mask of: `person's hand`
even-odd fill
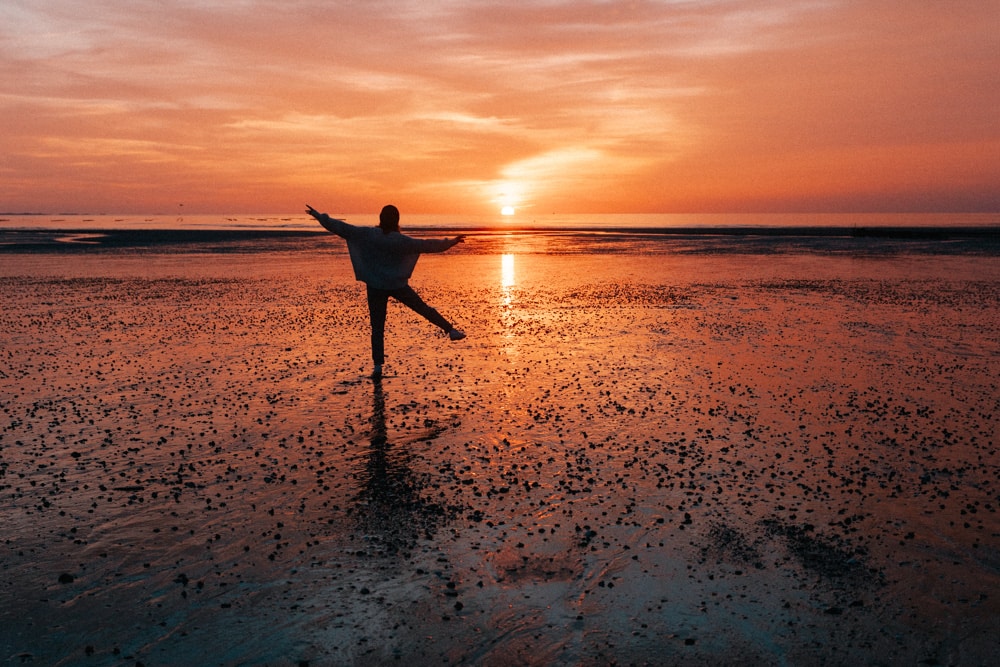
[[[317,211],[309,205],[307,205],[306,212],[313,217],[317,219],[317,220],[321,218],[322,214]]]

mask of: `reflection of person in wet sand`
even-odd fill
[[[421,492],[426,482],[421,480],[410,467],[411,453],[407,447],[394,448],[389,441],[386,420],[385,396],[381,378],[374,378],[370,440],[370,445],[363,469],[358,476],[361,486],[353,512],[360,528],[377,548],[390,555],[411,549],[421,537],[430,538],[445,517],[445,508],[423,497]]]
[[[436,310],[425,303],[408,283],[420,254],[445,251],[464,240],[461,235],[451,239],[417,239],[401,234],[399,230],[399,210],[394,206],[388,205],[381,210],[379,227],[359,227],[331,217],[308,206],[306,211],[328,230],[346,240],[356,278],[366,284],[371,326],[371,343],[374,366],[372,377],[381,377],[384,360],[384,332],[388,298],[392,298],[407,306],[443,330],[453,341],[465,338],[465,334],[456,328]]]

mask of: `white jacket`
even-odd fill
[[[455,245],[450,239],[416,239],[397,232],[384,233],[380,227],[361,227],[352,225],[324,214],[317,220],[328,230],[346,240],[356,279],[374,288],[388,290],[406,287],[421,253],[442,252]]]

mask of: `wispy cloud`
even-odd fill
[[[577,205],[619,210],[740,210],[822,205],[849,209],[865,159],[882,156],[865,189],[897,202],[932,185],[936,192],[955,192],[938,206],[968,207],[1000,205],[994,187],[968,187],[968,166],[935,174],[918,173],[907,165],[921,145],[948,165],[971,165],[977,182],[1000,182],[1000,157],[975,147],[994,145],[1000,134],[993,110],[1000,104],[994,29],[1000,22],[996,4],[961,0],[947,4],[840,0],[455,1],[321,3],[319,0],[176,2],[93,0],[9,0],[0,6],[0,142],[2,172],[18,185],[0,191],[0,208],[41,208],[53,197],[68,199],[60,208],[86,208],[86,194],[100,190],[100,203],[114,206],[117,183],[127,193],[128,206],[163,207],[176,199],[176,188],[191,188],[186,200],[206,210],[289,210],[313,192],[332,198],[331,208],[372,210],[388,196],[413,210],[456,212],[488,210],[503,193],[516,190],[524,204],[556,211]],[[254,183],[252,202],[230,197]],[[100,169],[66,166],[89,164],[92,155],[104,156]]]

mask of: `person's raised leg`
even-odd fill
[[[385,359],[384,350],[384,334],[389,292],[368,286],[367,295],[371,328],[371,341],[372,357],[374,365],[373,376],[380,377]]]
[[[435,309],[424,302],[420,296],[410,287],[405,287],[391,291],[391,296],[425,318],[448,334],[451,340],[460,340],[466,335],[457,329]]]

